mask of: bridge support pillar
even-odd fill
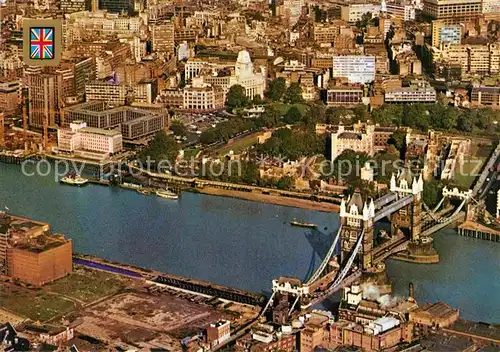
[[[372,219],[368,219],[368,220],[363,222],[364,231],[364,235],[362,247],[362,261],[361,265],[364,270],[371,268],[373,265],[373,238],[374,232]]]
[[[421,229],[422,209],[422,202],[421,195],[420,193],[414,194],[413,198],[413,202],[411,204],[411,217],[410,238],[412,242],[417,242],[420,238]]]
[[[373,264],[373,221],[375,214],[375,206],[373,200],[368,201],[363,200],[359,192],[355,192],[345,203],[344,199],[341,204],[340,215],[342,228],[341,237],[341,255],[340,262],[342,265],[346,263],[352,252],[359,237],[364,232],[362,246],[359,251],[356,258],[355,265],[359,266],[364,269],[372,268]]]

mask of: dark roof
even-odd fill
[[[355,192],[352,196],[347,205],[347,210],[348,212],[351,205],[355,205],[357,206],[359,211],[360,211],[363,209],[364,203],[360,193],[359,192]]]
[[[338,137],[342,139],[356,139],[360,140],[363,138],[358,133],[352,132],[344,132],[340,134],[339,135]]]
[[[500,87],[473,87],[472,90],[472,92],[478,92],[491,93],[495,93],[500,94]]]

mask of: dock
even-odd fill
[[[175,275],[119,263],[88,255],[73,253],[73,263],[95,269],[114,273],[120,275],[131,277],[169,286],[174,288],[192,292],[192,293],[205,295],[254,306],[263,306],[266,302],[266,297],[263,295],[229,287]]]
[[[494,229],[480,224],[472,221],[467,221],[462,224],[458,226],[458,234],[464,236],[469,237],[496,242],[500,242],[500,231]]]

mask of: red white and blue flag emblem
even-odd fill
[[[54,28],[30,28],[30,58],[33,59],[45,60],[50,59],[54,59]]]

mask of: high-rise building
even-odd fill
[[[153,51],[163,53],[174,53],[175,51],[174,22],[159,22],[151,25],[152,29],[152,47]]]
[[[54,127],[60,123],[60,117],[59,112],[60,104],[63,100],[63,78],[61,74],[54,74],[43,73],[41,74],[27,75],[27,83],[29,95],[29,122],[31,126],[42,128],[44,124],[44,119],[47,118],[48,126]]]
[[[447,24],[442,21],[436,20],[432,22],[432,46],[437,47],[442,43],[457,44],[461,44],[461,28],[462,28],[460,24]]]
[[[60,8],[62,12],[66,14],[88,10],[90,9],[90,1],[86,0],[60,0]]]
[[[380,13],[381,8],[381,4],[363,3],[354,3],[346,6],[342,6],[341,11],[341,19],[348,22],[356,22],[362,20],[362,16],[370,12],[374,17],[378,17]]]
[[[108,12],[115,13],[119,13],[132,14],[134,9],[134,5],[133,1],[129,0],[99,0],[99,9],[108,10]]]
[[[18,107],[18,102],[20,85],[18,80],[8,80],[10,81],[0,82],[0,111],[4,112],[5,116],[9,116],[13,114],[17,111]]]
[[[461,23],[461,22],[474,20],[481,15],[481,0],[424,0],[424,13],[435,19],[441,20],[449,24]]]
[[[373,81],[375,77],[376,65],[374,56],[362,56],[348,55],[344,56],[333,56],[333,78],[344,77],[348,79],[349,83],[362,83],[364,84]]]

